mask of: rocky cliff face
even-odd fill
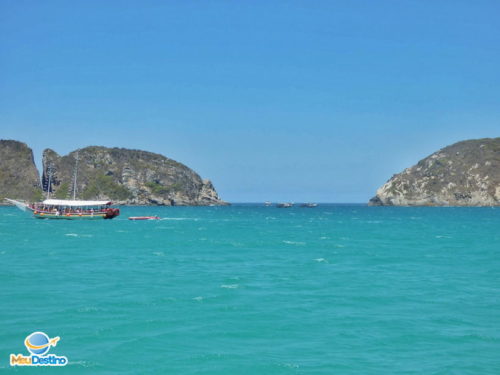
[[[376,196],[370,200],[369,205],[403,205],[414,206],[418,205],[437,206],[495,206],[500,205],[500,138],[488,139],[483,139],[463,141],[444,148],[436,152],[400,173],[395,175],[376,192]]]
[[[23,200],[37,200],[42,197],[38,170],[37,170],[34,162],[32,150],[24,143],[12,140],[0,140],[0,204],[6,204],[3,198],[9,198]]]
[[[76,195],[77,199],[95,199],[110,200],[116,203],[124,204],[145,205],[155,204],[160,205],[223,205],[228,204],[221,200],[210,181],[201,179],[199,175],[189,168],[182,164],[158,154],[144,151],[119,148],[110,148],[91,146],[72,152],[65,156],[61,156],[51,149],[46,149],[43,154],[43,172],[42,183],[46,191],[48,186],[49,168],[51,169],[51,197],[63,199],[72,198],[73,184],[73,176],[78,158]]]

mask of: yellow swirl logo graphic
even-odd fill
[[[25,345],[30,351],[30,349],[39,350],[47,348],[51,346],[55,347],[60,339],[60,337],[55,337],[51,339],[48,339],[48,342],[41,345],[35,345],[30,342],[30,337],[32,336],[30,336],[25,339]]]
[[[44,355],[48,353],[51,346],[55,347],[60,339],[60,337],[51,338],[43,332],[35,332],[27,336],[24,343],[26,347],[31,354],[38,355]]]

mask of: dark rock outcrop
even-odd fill
[[[3,198],[9,198],[21,200],[39,200],[42,196],[38,171],[35,165],[32,150],[24,143],[12,140],[0,140],[0,204],[7,204]]]
[[[422,206],[495,206],[500,205],[500,138],[486,138],[459,142],[438,151],[420,161],[416,165],[406,169],[402,172],[393,176],[390,180],[377,190],[376,196],[370,200],[369,205]]]
[[[197,173],[180,163],[161,155],[145,151],[117,148],[90,146],[72,152],[65,156],[61,156],[51,149],[46,149],[43,154],[43,170],[42,185],[47,189],[49,176],[48,169],[51,168],[51,197],[63,199],[72,198],[74,175],[75,169],[77,173],[76,199],[98,199],[111,200],[115,203],[141,205],[221,205],[228,204],[221,200],[210,181],[201,179]]]

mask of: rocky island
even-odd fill
[[[92,146],[73,151],[62,157],[50,148],[43,151],[43,170],[41,182],[33,160],[33,153],[25,144],[15,141],[0,141],[1,168],[0,181],[0,198],[7,197],[28,200],[40,199],[51,185],[51,198],[70,199],[72,195],[75,169],[77,173],[76,194],[77,199],[94,200],[111,200],[117,204],[140,205],[193,205],[197,206],[210,205],[225,205],[229,204],[220,199],[210,180],[203,180],[195,171],[176,161],[159,154],[138,150]],[[4,159],[4,155],[9,155],[9,159]],[[13,149],[21,151],[12,152]]]
[[[441,149],[420,161],[415,165],[394,176],[376,191],[376,196],[369,201],[369,205],[377,206],[500,206],[500,138],[486,138],[482,139],[462,141]]]
[[[0,140],[0,204],[5,204],[3,198],[8,197],[18,197],[22,199],[33,201],[39,200],[43,197],[40,182],[39,173],[34,162],[33,151],[24,143],[12,140]]]

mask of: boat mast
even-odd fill
[[[77,176],[78,166],[79,156],[79,152],[77,151],[76,155],[76,159],[74,175],[73,186],[73,200],[76,200],[76,188]]]
[[[51,164],[49,164],[47,168],[48,177],[47,194],[46,199],[49,199],[50,197],[51,186],[52,170],[53,169]]]

